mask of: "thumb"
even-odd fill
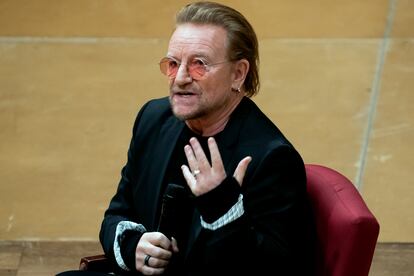
[[[172,249],[174,253],[175,253],[179,252],[178,243],[177,245],[177,241],[173,236],[172,238],[172,242],[171,246],[172,244]]]
[[[250,156],[247,156],[240,161],[233,175],[241,187],[247,168],[249,164],[252,159]]]

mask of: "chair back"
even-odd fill
[[[317,235],[316,250],[316,267],[318,276],[368,276],[379,232],[379,223],[369,209],[358,191],[351,181],[341,174],[333,169],[318,165],[306,164],[307,182],[307,190],[315,221]]]

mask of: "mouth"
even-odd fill
[[[197,94],[190,91],[176,91],[178,92],[173,92],[174,97],[175,96],[184,97],[188,97],[196,95]]]

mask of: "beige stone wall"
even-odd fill
[[[104,210],[117,185],[121,167],[124,163],[134,117],[142,104],[150,98],[167,95],[166,82],[159,72],[157,63],[164,54],[173,25],[173,13],[187,1],[135,0],[0,0],[0,240],[38,239],[43,240],[96,240]],[[381,224],[380,241],[414,242],[414,179],[412,162],[414,133],[414,0],[265,0],[251,1],[221,1],[233,6],[245,14],[258,32],[260,43],[262,90],[254,99],[291,140],[302,154],[306,163],[318,163],[337,169],[352,180]]]

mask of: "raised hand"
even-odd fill
[[[208,146],[211,157],[211,166],[201,146],[196,138],[190,138],[190,144],[185,146],[184,149],[189,166],[184,165],[181,167],[185,179],[193,194],[197,196],[204,194],[218,186],[227,176],[223,164],[219,150],[214,138],[210,137],[208,140]],[[239,163],[233,175],[241,186],[247,167],[251,160],[251,156],[249,156],[242,159]]]

